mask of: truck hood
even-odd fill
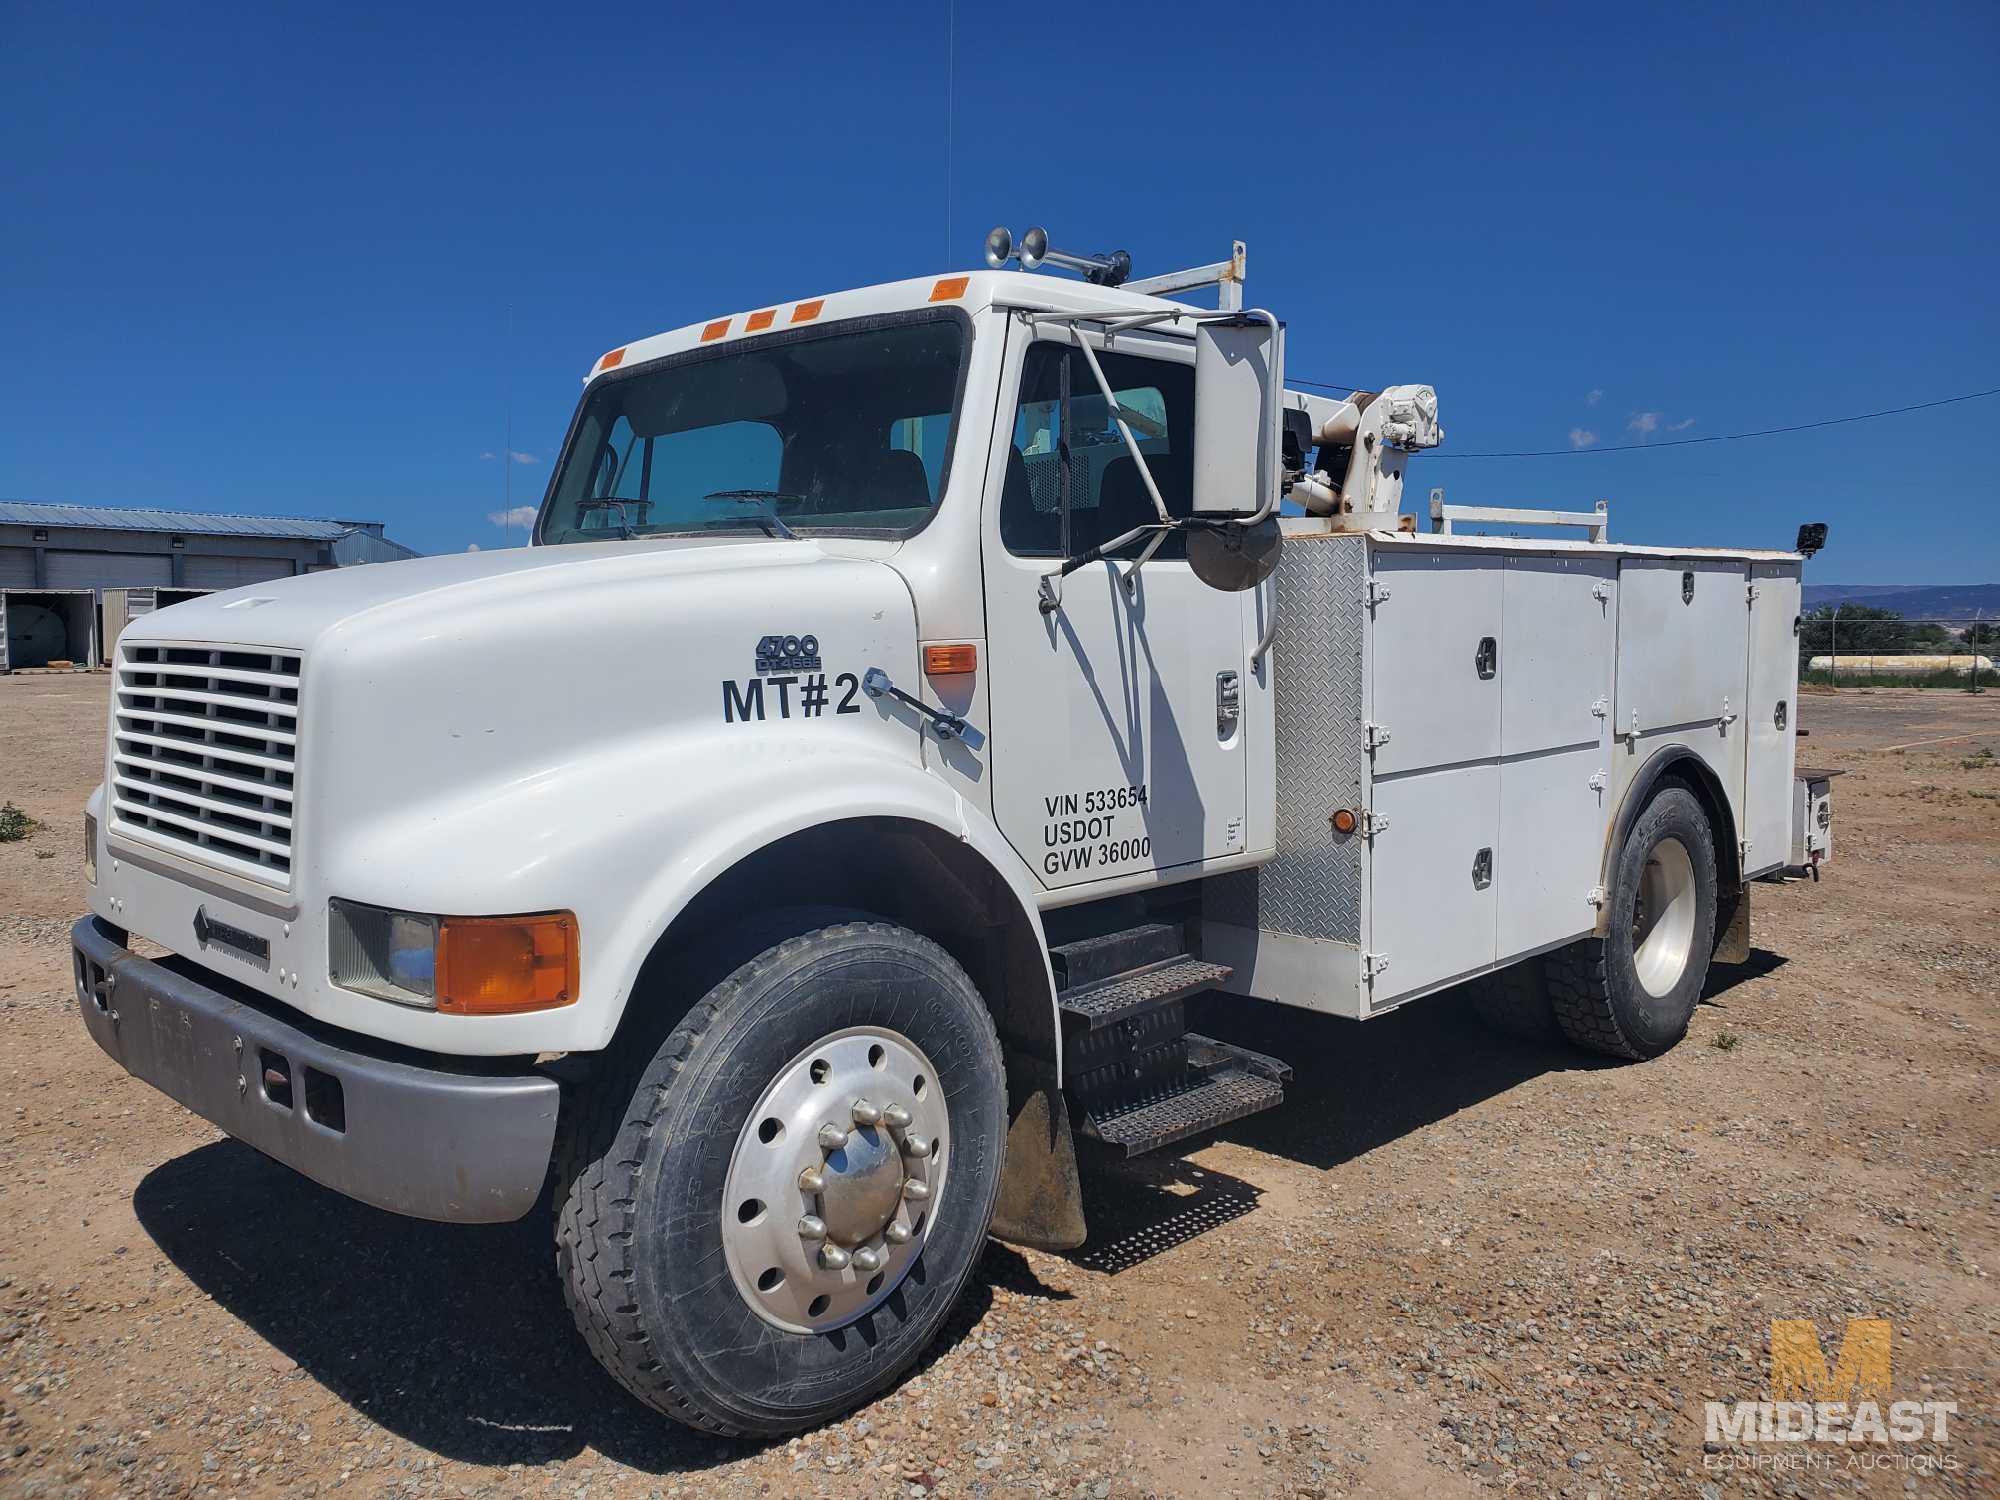
[[[398,616],[414,628],[418,617],[474,610],[504,601],[528,609],[559,594],[572,601],[594,589],[689,574],[727,574],[807,566],[837,558],[882,558],[894,552],[894,544],[811,538],[788,540],[733,535],[725,537],[678,537],[472,552],[342,568],[217,593],[138,617],[122,639],[214,641],[306,650],[338,626],[396,623],[381,616]]]

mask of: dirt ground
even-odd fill
[[[914,1378],[867,1410],[796,1441],[761,1448],[698,1438],[640,1408],[598,1371],[571,1333],[544,1224],[467,1229],[400,1220],[345,1201],[264,1160],[123,1074],[86,1038],[69,991],[65,929],[81,904],[80,805],[99,776],[107,679],[93,675],[0,678],[0,792],[46,825],[0,857],[0,1493],[488,1495],[1286,1495],[2000,1493],[2000,1223],[2000,945],[2000,695],[1850,691],[1805,699],[1801,761],[1849,769],[1836,786],[1837,858],[1823,882],[1756,888],[1751,963],[1717,970],[1688,1040],[1656,1063],[1616,1067],[1563,1049],[1494,1041],[1450,995],[1361,1026],[1235,1002],[1211,1024],[1296,1064],[1288,1106],[1209,1136],[1185,1157],[1091,1172],[1092,1243],[1067,1258],[993,1246],[944,1339]],[[1957,1403],[1945,1440],[1878,1448],[1704,1442],[1703,1402],[1767,1396],[1772,1319],[1811,1319],[1831,1361],[1848,1317],[1892,1320],[1894,1398]]]

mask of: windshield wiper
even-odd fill
[[[704,500],[760,506],[759,518],[766,526],[768,534],[786,539],[797,539],[797,534],[780,517],[775,506],[779,501],[804,503],[804,497],[791,493],[760,489],[726,489],[705,494]]]

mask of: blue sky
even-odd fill
[[[988,226],[1047,224],[1058,246],[1130,249],[1141,275],[1220,257],[1233,235],[1249,241],[1252,298],[1288,319],[1291,373],[1345,384],[1426,381],[1439,387],[1450,452],[1605,445],[1786,425],[2000,386],[2000,9],[1994,6],[1430,7],[1365,13],[1313,6],[964,6],[956,16],[955,85],[947,85],[947,11],[926,5],[802,6],[83,6],[0,0],[0,496],[376,518],[424,551],[505,543],[489,513],[538,501],[586,369],[605,348],[696,319],[824,290],[975,264]],[[1527,460],[1419,459],[1411,486],[1472,503],[1611,504],[1615,538],[1668,543],[1787,545],[1801,519],[1833,523],[1818,582],[1967,582],[1999,579],[2000,398],[1755,443]]]

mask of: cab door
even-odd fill
[[[999,828],[1049,890],[1198,865],[1245,849],[1246,763],[1243,708],[1248,687],[1242,599],[1202,584],[1189,569],[1182,535],[1172,534],[1132,577],[1144,539],[1049,583],[1054,600],[1044,600],[1043,580],[1073,557],[1157,516],[1141,474],[1069,329],[1013,324],[982,530],[990,683],[992,805]],[[1186,514],[1192,497],[1195,374],[1189,340],[1127,332],[1108,343],[1089,337],[1170,513]],[[1063,497],[1069,492],[1066,555]]]

